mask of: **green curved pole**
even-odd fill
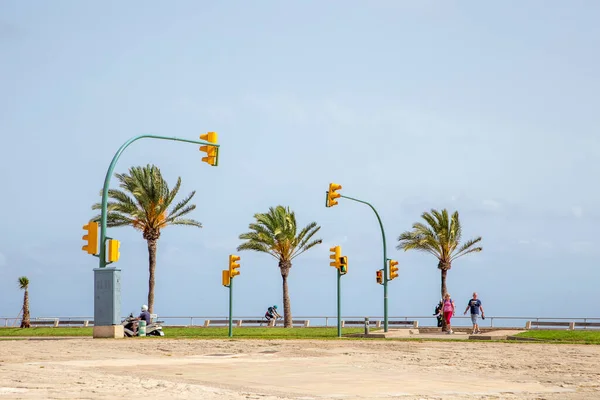
[[[354,198],[342,195],[339,197],[344,198],[368,205],[374,212],[378,220],[382,235],[383,243],[383,275],[384,297],[384,332],[388,332],[388,272],[386,266],[387,259],[386,246],[386,239],[383,225],[380,217],[378,213],[374,207],[370,203]]]
[[[134,137],[125,142],[118,150],[115,154],[107,171],[104,182],[101,205],[101,218],[100,229],[101,227],[100,239],[99,268],[105,268],[106,266],[105,254],[106,250],[105,247],[107,223],[107,213],[108,193],[110,181],[115,167],[118,160],[125,149],[134,142],[140,139],[145,138],[176,141],[204,145],[210,145],[218,148],[220,145],[209,142],[197,140],[192,140],[173,137],[168,137],[156,135],[145,134]]]
[[[95,285],[98,283],[96,279],[102,275],[98,271],[111,271],[111,269],[102,270],[106,267],[106,251],[105,240],[106,242],[108,192],[110,182],[114,169],[119,158],[125,149],[134,142],[144,138],[175,141],[204,145],[208,145],[217,147],[217,161],[215,165],[218,165],[219,145],[211,142],[200,140],[193,140],[155,135],[146,134],[134,137],[125,142],[114,155],[106,174],[102,191],[100,233],[99,269],[95,271]],[[118,325],[121,323],[120,318],[120,285],[116,287],[110,283],[110,298],[105,295],[100,298],[94,294],[94,312],[95,330],[97,325],[109,325],[108,320],[112,322],[110,325]],[[105,323],[96,324],[101,321]],[[115,269],[114,272],[121,271]],[[113,310],[107,313],[107,310]]]

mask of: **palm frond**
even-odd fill
[[[169,225],[180,225],[195,226],[201,228],[202,228],[202,224],[199,222],[195,220],[191,219],[177,219],[169,223]]]
[[[473,239],[472,239],[463,244],[455,254],[453,255],[452,260],[453,260],[467,254],[474,252],[478,252],[482,250],[482,247],[473,248],[471,247],[482,240],[481,236],[477,238]]]
[[[28,288],[29,282],[29,280],[26,276],[22,276],[18,278],[19,289],[20,288],[21,290],[25,290]]]
[[[249,250],[266,253],[272,256],[277,259],[279,259],[279,256],[270,250],[268,246],[262,243],[254,242],[247,242],[243,243],[237,247],[237,251]]]
[[[153,165],[147,165],[143,167],[131,167],[127,173],[118,173],[114,175],[119,182],[120,189],[109,189],[108,194],[110,200],[107,205],[107,225],[113,227],[130,225],[137,229],[143,229],[159,230],[169,225],[188,225],[201,227],[201,223],[192,219],[183,219],[182,217],[195,209],[195,205],[189,203],[196,192],[193,192],[174,206],[170,213],[166,212],[182,187],[180,177],[171,191],[168,184],[162,176],[159,168]],[[101,203],[96,203],[91,208],[95,210],[101,209]],[[101,216],[97,216],[92,220],[99,221]]]
[[[267,213],[258,213],[254,215],[255,221],[249,225],[250,232],[245,233],[240,235],[239,238],[246,241],[238,248],[241,250],[252,250],[266,252],[277,257],[281,261],[289,261],[300,254],[321,242],[321,239],[310,242],[311,239],[320,228],[315,222],[310,223],[298,233],[298,228],[295,213],[288,208],[280,205],[275,207],[270,207]]]

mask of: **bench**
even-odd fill
[[[298,325],[302,327],[309,327],[310,323],[310,321],[308,320],[292,320],[292,326],[298,326]]]
[[[575,327],[583,327],[583,329],[594,328],[600,328],[600,322],[576,322],[575,325]]]
[[[276,323],[275,320],[271,320],[267,326],[267,321],[263,319],[259,319],[255,320],[243,320],[239,321],[239,326],[250,325],[255,325],[273,327],[281,327],[284,325],[284,321],[282,319],[278,319]],[[310,320],[292,320],[292,326],[309,327]]]
[[[346,326],[347,325],[353,325],[364,326],[365,322],[364,320],[347,320],[349,321],[342,320],[341,322],[341,326],[342,328]],[[381,326],[381,321],[377,320],[370,320],[368,325],[374,325],[378,328],[382,327]]]
[[[229,321],[228,319],[222,320],[210,320],[208,319],[204,321],[204,323],[203,327],[216,326],[227,326],[229,325]],[[241,320],[236,321],[232,319],[232,326],[241,326]]]
[[[59,323],[59,319],[54,319],[52,320],[30,320],[30,326],[33,327],[37,327],[48,326],[57,327]]]
[[[275,326],[275,321],[273,318],[270,322],[265,319],[257,319],[255,320],[240,320],[239,322],[239,326],[248,325],[255,325],[271,327]]]
[[[420,326],[418,326],[418,321],[388,321],[388,326],[393,325],[405,326],[411,328],[416,329]]]
[[[76,325],[80,325],[84,327],[87,327],[94,324],[93,319],[92,321],[88,320],[59,320],[58,322],[58,326],[62,326],[66,325],[69,326]]]
[[[569,330],[573,330],[575,326],[575,322],[568,322],[546,321],[527,321],[525,327],[526,330],[530,330],[533,327],[540,330],[540,327],[545,327],[546,329],[559,328],[565,328],[565,327]]]

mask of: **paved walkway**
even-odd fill
[[[505,340],[510,336],[515,335],[525,331],[519,330],[502,330],[490,331],[479,334],[473,335],[469,332],[455,332],[452,334],[438,332],[434,333],[420,333],[418,329],[390,329],[387,333],[382,331],[378,331],[367,334],[360,334],[344,335],[350,337],[381,338],[396,338],[419,339],[461,340]]]

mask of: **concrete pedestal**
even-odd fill
[[[93,331],[93,338],[124,338],[124,325],[109,325],[107,326],[94,326]]]

